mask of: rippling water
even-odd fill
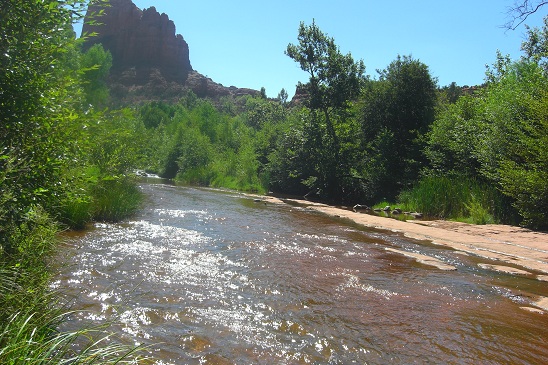
[[[121,338],[130,343],[151,345],[150,355],[159,364],[548,364],[548,314],[531,313],[519,308],[530,301],[529,293],[548,295],[546,283],[489,272],[478,268],[477,259],[445,249],[380,231],[368,230],[296,207],[266,205],[232,193],[145,183],[142,187],[148,198],[146,206],[137,219],[121,224],[96,224],[92,230],[68,236],[62,257],[67,263],[53,285],[75,296],[75,309],[84,309],[71,324],[77,327],[80,323],[112,321]],[[396,253],[386,251],[387,246],[433,255],[457,267],[458,271],[448,272],[420,264]]]

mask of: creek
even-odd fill
[[[308,211],[306,207],[266,204],[237,193],[144,182],[141,187],[146,197],[145,205],[137,217],[119,224],[97,223],[87,231],[66,233],[58,262],[62,262],[53,286],[73,298],[75,313],[68,327],[110,322],[121,342],[151,346],[145,350],[157,365],[176,364],[548,364],[548,314],[529,312],[520,308],[528,299],[529,294],[548,294],[546,283],[480,269],[477,258],[425,242],[414,241],[394,233],[364,228],[348,222]],[[430,255],[456,267],[457,271],[443,271],[386,249],[390,248]]]

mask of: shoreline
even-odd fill
[[[263,197],[263,201],[278,204],[296,204],[335,218],[343,218],[366,227],[399,233],[411,239],[430,241],[435,244],[452,248],[458,251],[488,259],[498,261],[501,265],[491,265],[499,271],[504,271],[512,274],[533,275],[539,280],[548,281],[548,233],[538,232],[523,228],[514,226],[490,224],[486,225],[476,225],[459,222],[440,220],[410,220],[404,221],[391,218],[362,213],[321,203],[297,199],[280,199],[272,197]],[[517,265],[521,270],[515,270]]]
[[[478,263],[480,268],[506,274],[524,277],[548,283],[548,233],[534,231],[519,227],[504,225],[476,225],[458,222],[439,220],[428,221],[414,220],[403,221],[391,218],[356,212],[344,207],[336,207],[321,203],[298,199],[282,199],[271,196],[252,196],[255,201],[280,205],[295,205],[324,214],[332,218],[349,220],[354,223],[365,227],[398,233],[415,240],[429,241],[434,244],[451,248],[466,255],[470,255],[494,261],[495,264]],[[385,249],[414,259],[418,262],[447,271],[458,269],[434,257],[391,248]],[[521,306],[522,309],[543,314],[548,313],[548,297],[533,295],[537,298],[531,302],[529,306]]]

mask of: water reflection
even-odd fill
[[[126,342],[152,344],[151,355],[161,364],[410,364],[416,363],[471,364],[548,364],[548,316],[521,311],[519,301],[500,292],[518,286],[544,291],[529,279],[495,278],[477,269],[472,259],[438,247],[417,244],[401,237],[355,227],[300,209],[258,204],[237,194],[162,185],[143,185],[149,203],[139,218],[123,224],[98,224],[83,236],[69,237],[66,245],[72,264],[59,277],[55,285],[75,295],[77,308],[86,309],[71,324],[77,327],[81,321],[99,322],[116,318],[116,329]],[[383,249],[388,246],[429,253],[459,268],[456,272],[440,271]]]

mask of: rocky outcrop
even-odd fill
[[[125,82],[146,83],[152,69],[158,69],[167,80],[184,83],[188,74],[192,69],[190,62],[188,45],[181,35],[176,35],[174,24],[167,15],[158,13],[154,7],[142,11],[129,0],[110,0],[110,6],[102,8],[98,6],[90,6],[83,28],[83,34],[97,33],[86,41],[85,47],[98,43],[111,52],[113,59],[112,74],[119,77],[123,72],[134,69],[135,80],[128,79],[126,74]],[[105,10],[102,15],[98,16],[100,10]]]
[[[182,36],[176,33],[175,25],[165,13],[160,14],[154,7],[141,10],[130,0],[109,0],[109,6],[90,6],[83,27],[83,33],[92,35],[84,42],[84,50],[97,43],[101,43],[105,49],[111,52],[113,60],[109,82],[111,94],[118,102],[127,103],[153,99],[174,100],[186,90],[192,90],[197,96],[217,99],[223,96],[256,95],[260,91],[224,86],[217,83],[193,70],[190,61],[188,45]]]
[[[191,71],[188,76],[185,86],[194,92],[198,97],[216,99],[223,96],[237,96],[248,95],[257,96],[261,93],[256,90],[245,88],[238,88],[234,86],[226,87],[221,84],[215,82],[211,79],[206,77],[195,71]]]
[[[309,95],[308,91],[306,89],[306,85],[301,83],[297,84],[295,93],[292,99],[291,100],[289,105],[292,106],[304,104],[307,99],[308,99]]]

